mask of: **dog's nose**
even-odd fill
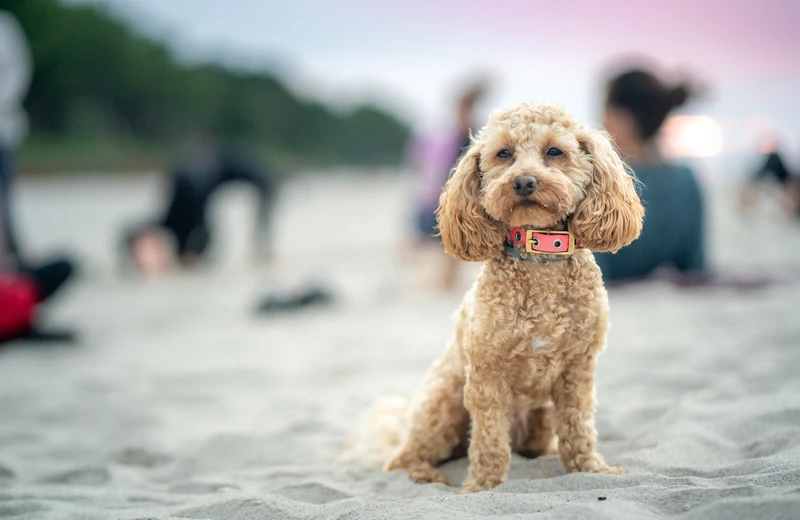
[[[513,188],[516,194],[520,196],[525,196],[529,195],[535,191],[537,183],[536,179],[532,176],[516,176],[513,181]]]

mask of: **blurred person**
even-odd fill
[[[792,174],[786,166],[782,157],[779,152],[779,142],[777,138],[771,135],[766,135],[760,140],[759,147],[762,157],[762,165],[741,189],[740,196],[740,206],[742,210],[747,211],[751,210],[755,204],[760,188],[767,183],[778,186],[780,190],[780,204],[787,213],[800,216],[800,182],[796,175]]]
[[[16,19],[11,14],[0,10],[0,224],[0,232],[3,240],[0,244],[0,255],[6,256],[5,262],[19,263],[19,248],[12,219],[11,200],[11,190],[14,177],[14,154],[26,135],[28,123],[23,104],[32,78],[32,64],[30,54],[24,34]],[[4,259],[0,256],[0,269]]]
[[[187,267],[197,264],[205,257],[212,238],[210,226],[207,221],[207,208],[212,197],[224,184],[241,180],[252,186],[259,195],[260,202],[257,227],[257,255],[264,259],[271,255],[268,232],[277,186],[266,170],[262,170],[246,159],[223,148],[211,134],[201,134],[189,140],[179,157],[169,176],[170,197],[162,217],[133,229],[124,235],[125,256],[131,258],[139,271],[146,275],[157,275],[171,268],[177,259],[179,265]]]
[[[456,123],[452,129],[441,133],[421,134],[412,137],[407,153],[407,162],[416,176],[416,199],[414,212],[415,234],[415,243],[413,249],[418,252],[432,244],[441,251],[436,220],[436,212],[443,187],[450,175],[451,170],[470,143],[470,132],[474,125],[475,108],[485,95],[488,87],[486,81],[479,81],[464,90],[458,99],[456,109]],[[455,286],[458,274],[458,261],[447,255],[440,255],[441,259],[440,287],[447,290]]]
[[[657,145],[659,130],[669,114],[689,100],[693,92],[689,84],[668,85],[648,70],[632,69],[612,77],[608,83],[604,108],[603,126],[614,138],[619,149],[641,182],[640,191],[646,210],[645,222],[640,238],[631,245],[615,254],[601,253],[596,255],[605,280],[611,282],[649,277],[660,268],[674,268],[685,282],[705,280],[707,271],[704,202],[704,198],[694,172],[687,167],[671,164],[662,157]]]
[[[0,326],[0,340],[15,337],[61,340],[70,339],[73,335],[69,332],[46,332],[34,322],[34,308],[55,294],[71,276],[74,270],[72,262],[66,258],[55,258],[40,262],[32,261],[24,257],[21,251],[12,210],[14,171],[14,154],[27,133],[27,119],[22,104],[28,89],[32,73],[31,58],[24,34],[15,18],[4,11],[0,11],[0,306],[3,310],[4,317]]]

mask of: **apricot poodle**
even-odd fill
[[[606,134],[577,123],[561,108],[548,105],[521,104],[509,110],[494,113],[458,163],[441,196],[437,219],[447,253],[464,261],[484,261],[480,277],[466,295],[456,317],[456,331],[441,358],[430,369],[421,391],[406,405],[394,401],[376,412],[366,445],[354,449],[372,452],[385,460],[385,470],[403,469],[417,482],[449,482],[436,465],[468,446],[470,465],[462,492],[488,490],[505,481],[512,450],[528,455],[557,452],[567,472],[624,473],[621,468],[608,466],[596,449],[594,374],[598,355],[604,349],[610,320],[607,293],[591,251],[616,251],[639,237],[644,211],[635,188],[635,182]]]

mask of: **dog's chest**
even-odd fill
[[[468,342],[468,356],[487,358],[488,346],[491,350],[490,360],[500,364],[517,386],[516,391],[529,396],[548,393],[551,385],[574,356],[585,354],[590,339],[606,328],[601,322],[608,320],[608,301],[595,264],[584,262],[578,268],[571,268],[567,262],[540,266],[535,270],[525,271],[512,264],[504,264],[484,271],[485,277],[479,281],[474,296],[472,312],[469,318],[472,340]],[[492,338],[487,346],[485,338]]]
[[[499,290],[491,297],[479,301],[488,304],[484,308],[493,326],[495,336],[505,336],[509,350],[508,355],[528,371],[535,371],[535,377],[543,377],[547,371],[559,372],[561,364],[574,348],[579,348],[580,340],[596,322],[596,318],[602,314],[603,293],[587,290],[576,289],[575,285],[552,279],[529,285],[525,290]]]
[[[530,327],[525,327],[525,333],[512,339],[511,343],[515,345],[511,352],[510,361],[517,373],[513,379],[519,385],[516,391],[528,395],[535,395],[542,392],[547,393],[555,380],[561,373],[567,359],[572,357],[573,351],[578,345],[570,331],[575,327],[570,318],[566,317],[561,320],[542,322],[533,319]]]
[[[536,355],[537,353],[542,354],[548,352],[553,345],[553,341],[549,338],[540,336],[534,336],[529,339],[528,343],[532,354]]]

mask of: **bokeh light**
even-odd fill
[[[713,119],[707,116],[697,115],[678,115],[670,118],[666,121],[663,130],[662,142],[665,154],[671,157],[712,157],[717,155],[722,151],[724,139],[721,125]]]

